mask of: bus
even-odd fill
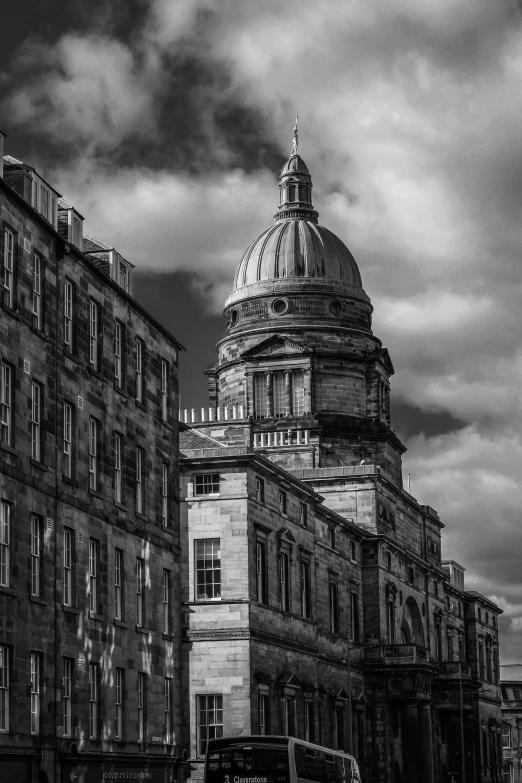
[[[352,755],[287,736],[276,736],[265,735],[231,738],[209,739],[206,749],[204,783],[300,783],[361,783],[359,768],[356,760]]]

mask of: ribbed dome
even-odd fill
[[[307,166],[303,160],[298,154],[293,154],[285,164],[281,172],[281,176],[290,173],[298,172],[303,173],[309,175],[309,170]]]
[[[240,263],[235,276],[234,290],[257,282],[285,278],[306,278],[342,281],[362,288],[361,276],[354,258],[342,241],[333,233],[314,221],[302,219],[280,219],[249,246]]]

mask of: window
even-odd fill
[[[98,577],[99,542],[96,540],[91,538],[89,542],[89,608],[92,613],[97,613],[98,603],[98,585],[97,581]]]
[[[97,735],[98,713],[98,665],[94,663],[90,663],[89,666],[89,739],[96,739]]]
[[[292,414],[295,416],[300,416],[304,414],[305,410],[304,379],[304,375],[303,371],[294,371],[292,374]]]
[[[161,362],[161,415],[163,421],[167,421],[168,417],[168,384],[169,366],[167,361],[162,359]]]
[[[255,482],[256,496],[256,500],[260,503],[264,503],[265,495],[265,487],[264,480],[256,476]]]
[[[279,508],[281,513],[286,516],[287,512],[287,496],[286,492],[280,490],[278,494],[278,502]]]
[[[386,555],[386,566],[388,570],[391,570],[392,568],[392,556],[390,552],[387,552]]]
[[[165,678],[164,685],[164,736],[165,744],[172,744],[172,678]]]
[[[73,352],[74,346],[74,284],[70,281],[67,278],[64,283],[64,346],[68,351]]]
[[[284,611],[290,611],[290,588],[289,579],[290,575],[289,570],[289,555],[285,552],[281,552],[279,556],[279,572],[280,594],[280,608]]]
[[[115,502],[120,503],[122,502],[122,488],[123,484],[122,479],[122,436],[118,433],[114,433],[114,498]]]
[[[89,489],[92,491],[96,491],[98,482],[98,462],[97,458],[98,444],[98,421],[90,416],[89,423]]]
[[[62,702],[63,714],[63,737],[71,737],[72,733],[72,690],[73,684],[72,680],[73,672],[73,660],[69,658],[64,658],[63,661],[64,672],[63,677]]]
[[[265,418],[268,416],[267,397],[267,374],[254,374],[254,400],[255,414],[256,418]]]
[[[98,307],[97,303],[90,299],[89,308],[89,362],[94,369],[98,369]]]
[[[0,645],[0,732],[9,732],[9,651],[8,647],[4,645]]]
[[[122,621],[123,619],[123,570],[123,554],[122,550],[115,548],[114,575],[115,619]]]
[[[146,674],[138,671],[138,681],[137,685],[138,697],[137,711],[138,715],[138,742],[143,743],[145,739],[146,706]]]
[[[49,198],[50,194],[48,189],[41,184],[40,185],[40,201],[39,210],[42,215],[47,219],[49,219]]]
[[[220,489],[220,477],[218,473],[196,474],[195,479],[195,495],[214,494],[218,494]]]
[[[287,415],[287,409],[285,387],[285,372],[274,372],[272,377],[273,379],[273,395],[274,417],[279,418],[283,417]]]
[[[223,737],[223,699],[222,695],[201,695],[197,697],[197,752],[199,756],[204,756],[206,749],[208,740]]]
[[[350,557],[353,562],[356,562],[356,546],[354,542],[350,542]]]
[[[115,323],[114,346],[114,367],[115,383],[116,387],[121,388],[123,384],[123,366],[122,361],[124,342],[124,326],[120,321],[116,320]]]
[[[121,741],[123,738],[123,726],[124,704],[124,670],[121,668],[116,668],[115,675],[115,706],[116,710],[115,723],[115,735],[116,739]]]
[[[42,294],[42,260],[39,255],[34,254],[33,259],[33,306],[34,324],[35,328],[41,330],[43,325]]]
[[[414,584],[414,571],[413,567],[409,566],[408,565],[407,572],[407,578],[408,582],[412,585]]]
[[[447,635],[447,660],[450,661],[450,662],[454,660],[454,653],[453,636],[453,632],[449,631]]]
[[[136,447],[135,456],[135,499],[136,513],[143,514],[143,486],[142,475],[143,449],[140,447]]]
[[[314,706],[313,702],[306,700],[304,706],[304,727],[305,735],[304,739],[308,742],[315,742],[315,731],[314,710]]]
[[[13,368],[5,362],[1,362],[1,393],[0,400],[1,408],[0,415],[1,441],[7,445],[12,445],[13,397],[13,383],[14,377]]]
[[[170,610],[170,592],[171,588],[170,571],[163,569],[163,633],[167,635],[171,633]]]
[[[301,562],[301,613],[303,618],[309,619],[311,615],[311,591],[310,570],[310,566],[309,562]]]
[[[485,669],[484,646],[483,641],[481,638],[479,641],[479,678],[483,680],[485,679]]]
[[[464,635],[461,633],[459,633],[458,638],[459,656],[459,660],[463,662],[466,660],[465,644],[464,639]]]
[[[6,228],[4,230],[4,279],[3,283],[4,287],[4,302],[7,307],[13,308],[14,304],[14,235],[12,231]]]
[[[359,597],[357,593],[352,590],[350,594],[351,623],[351,637],[352,641],[356,642],[360,642],[360,633],[359,610]]]
[[[259,734],[264,736],[270,734],[270,722],[269,717],[270,713],[269,708],[269,694],[267,693],[260,692],[258,699],[258,710],[259,730]]]
[[[264,604],[268,604],[267,566],[266,547],[266,542],[257,540],[256,545],[256,598],[259,603]]]
[[[9,503],[1,500],[0,507],[0,586],[9,587],[10,573],[10,523],[11,507]]]
[[[301,502],[299,507],[300,513],[300,520],[301,524],[305,527],[307,527],[307,513],[308,509],[306,505],[302,503]]]
[[[33,514],[31,517],[31,594],[35,596],[39,596],[41,579],[40,573],[41,553],[41,521],[39,517]]]
[[[295,715],[296,701],[294,697],[288,696],[282,697],[282,712],[283,732],[285,736],[293,736],[295,733],[295,728],[296,724]]]
[[[135,356],[135,397],[138,402],[143,402],[144,381],[143,380],[143,341],[139,338],[135,338],[135,348],[134,352]]]
[[[73,409],[71,404],[67,402],[64,402],[63,409],[63,447],[64,457],[63,472],[65,477],[72,478],[72,444],[73,422]]]
[[[144,562],[141,558],[137,558],[136,565],[136,622],[139,627],[143,627],[144,623],[144,597],[145,585],[144,580],[145,572]]]
[[[344,750],[344,708],[340,706],[336,706],[335,711],[335,722],[336,744],[336,750]]]
[[[387,609],[387,638],[388,644],[392,645],[395,644],[395,594],[390,591],[388,592]]]
[[[127,293],[129,293],[129,278],[128,269],[126,265],[120,261],[119,266],[119,284],[123,289]]]
[[[64,528],[63,547],[63,602],[65,606],[72,606],[73,598],[73,552],[72,548],[73,544],[73,531],[68,528]]]
[[[33,381],[31,385],[31,425],[32,447],[31,455],[33,459],[39,462],[41,461],[41,403],[42,393],[40,384]]]
[[[330,622],[330,629],[331,633],[335,634],[339,633],[339,612],[338,589],[338,585],[334,582],[329,582],[329,600]]]
[[[72,228],[72,244],[81,249],[82,231],[82,224],[80,219],[73,214],[71,222]]]
[[[511,728],[509,723],[502,723],[502,748],[511,748]]]
[[[327,544],[330,548],[335,549],[335,532],[334,528],[328,526],[327,531]]]
[[[212,600],[221,598],[221,570],[220,547],[220,539],[203,539],[195,541],[196,567],[196,600]]]
[[[162,524],[165,528],[168,524],[168,466],[166,463],[162,463],[162,470],[161,493],[161,514]]]
[[[31,735],[38,735],[40,732],[40,654],[36,652],[31,652],[30,660],[31,674],[31,695],[30,699],[31,719]]]

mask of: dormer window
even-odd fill
[[[127,267],[124,263],[120,261],[119,266],[118,276],[119,276],[118,282],[125,292],[129,293],[129,271]]]

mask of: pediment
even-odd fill
[[[349,696],[347,692],[344,688],[341,688],[339,692],[336,695],[336,699],[344,700],[348,700]]]
[[[283,528],[276,534],[278,539],[282,542],[286,542],[292,545],[296,543],[296,539],[288,528]]]
[[[253,347],[243,353],[241,358],[253,360],[265,358],[281,357],[311,354],[313,350],[308,346],[300,342],[290,339],[285,336],[275,335],[262,341]]]
[[[369,359],[373,360],[383,365],[389,375],[393,375],[395,372],[394,368],[389,352],[387,348],[381,348],[369,357]]]
[[[301,688],[301,683],[295,672],[288,670],[284,670],[280,677],[278,679],[278,684],[281,686],[288,687]]]

